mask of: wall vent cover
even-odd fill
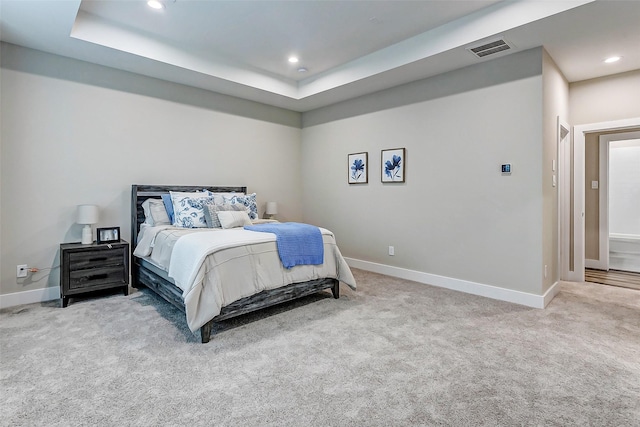
[[[466,49],[479,58],[483,58],[487,56],[512,49],[513,47],[512,45],[503,39],[500,39],[484,43],[481,45],[470,47]]]

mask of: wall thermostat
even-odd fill
[[[501,167],[501,172],[504,174],[510,174],[511,172],[511,164],[502,164]]]

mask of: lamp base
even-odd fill
[[[82,237],[81,244],[91,244],[93,243],[92,230],[91,226],[88,224],[86,224],[83,229],[82,232]]]

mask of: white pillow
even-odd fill
[[[207,226],[203,209],[203,203],[212,199],[208,192],[174,192],[170,191],[171,198],[174,210],[174,218],[173,225],[178,227],[191,228],[206,228]]]
[[[246,211],[218,211],[217,215],[223,229],[227,229],[231,228],[240,227],[247,225],[252,225],[251,221]]]
[[[145,218],[145,223],[152,226],[167,225],[171,225],[171,222],[166,211],[163,201],[160,199],[149,198],[142,203],[142,207],[144,212]]]

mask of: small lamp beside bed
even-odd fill
[[[81,244],[91,244],[93,241],[93,233],[91,225],[98,223],[98,206],[94,205],[78,205],[77,210],[77,218],[76,222],[79,224],[84,224],[84,227],[82,231],[82,235]]]
[[[270,219],[274,219],[274,216],[277,215],[278,211],[277,206],[277,202],[267,202],[266,207],[265,214],[265,218]]]

